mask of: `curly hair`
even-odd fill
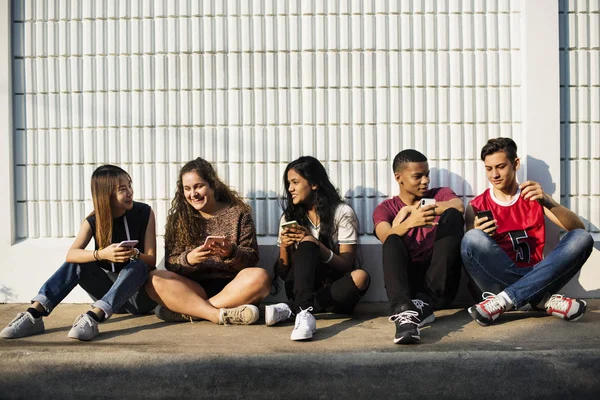
[[[392,168],[394,173],[398,172],[402,172],[406,167],[406,163],[413,163],[426,162],[428,161],[425,155],[418,151],[413,149],[407,149],[398,153],[393,160],[393,164]]]
[[[208,183],[209,187],[214,191],[214,196],[216,201],[228,204],[231,206],[237,205],[249,210],[250,208],[236,191],[227,186],[219,177],[211,163],[199,157],[185,164],[180,171],[176,186],[175,196],[171,203],[171,207],[168,213],[165,231],[165,246],[171,247],[176,244],[185,246],[195,244],[200,236],[205,220],[203,216],[187,202],[184,193],[182,178],[186,173],[195,172],[201,178]],[[166,249],[168,255],[170,250]]]
[[[336,189],[330,181],[327,173],[324,167],[316,158],[309,156],[304,156],[295,160],[288,164],[283,175],[284,192],[281,198],[281,207],[287,221],[295,220],[301,225],[308,228],[310,224],[306,208],[303,204],[294,205],[291,194],[287,189],[289,185],[287,176],[289,171],[293,170],[307,180],[309,184],[318,187],[314,192],[314,203],[320,220],[319,241],[331,250],[333,247],[333,236],[335,232],[334,219],[335,211],[338,205],[344,202]]]

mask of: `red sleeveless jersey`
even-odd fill
[[[498,227],[492,237],[497,243],[508,255],[518,267],[529,267],[533,266],[542,260],[545,241],[545,224],[543,207],[536,201],[524,200],[520,195],[520,189],[516,195],[516,199],[508,203],[501,202],[495,198],[489,188],[470,202],[475,213],[485,210],[491,210]]]

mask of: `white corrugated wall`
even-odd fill
[[[398,150],[415,147],[429,156],[434,185],[448,185],[467,199],[488,186],[477,166],[479,149],[489,137],[503,135],[520,140],[520,1],[202,1],[40,1],[14,2],[13,49],[17,197],[17,237],[72,237],[91,206],[89,178],[94,168],[101,163],[116,163],[132,173],[138,199],[149,203],[157,210],[160,234],[180,165],[198,155],[215,163],[221,175],[247,198],[254,210],[259,235],[276,235],[280,211],[276,197],[282,192],[281,174],[287,163],[300,155],[312,154],[325,163],[335,184],[357,210],[363,232],[372,233],[371,212],[379,202],[398,191],[391,173],[391,161]]]
[[[561,190],[561,203],[574,210],[584,221],[588,230],[595,233],[600,233],[600,1],[587,1],[560,1],[560,18],[561,39],[560,46],[561,68],[560,84],[561,92],[561,170],[563,186]]]

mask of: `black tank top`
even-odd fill
[[[111,243],[120,243],[121,241],[128,240],[127,233],[125,226],[125,219],[126,217],[130,240],[138,240],[138,244],[135,247],[142,253],[144,249],[145,235],[150,215],[151,207],[144,203],[134,201],[132,209],[126,211],[124,215],[113,219],[113,229]],[[99,248],[96,236],[96,215],[94,214],[86,218],[91,227],[95,244],[95,249]],[[102,268],[112,271],[113,267],[111,261],[101,261],[100,264]],[[114,271],[119,272],[128,263],[114,263]]]

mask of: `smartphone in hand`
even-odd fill
[[[491,210],[481,210],[483,211],[478,211],[476,214],[478,219],[483,219],[481,218],[487,217],[487,220],[483,222],[487,222],[493,220],[494,218]]]
[[[431,198],[422,198],[420,201],[420,207],[422,207],[430,205],[434,205],[436,204],[436,200]]]
[[[282,229],[290,228],[298,226],[298,225],[297,221],[293,220],[293,221],[286,222],[282,224],[281,225]]]
[[[138,244],[138,240],[126,240],[121,242],[120,242],[117,247],[133,248],[134,247]]]
[[[207,236],[203,245],[204,248],[207,248],[214,243],[221,243],[225,240],[225,236]]]

